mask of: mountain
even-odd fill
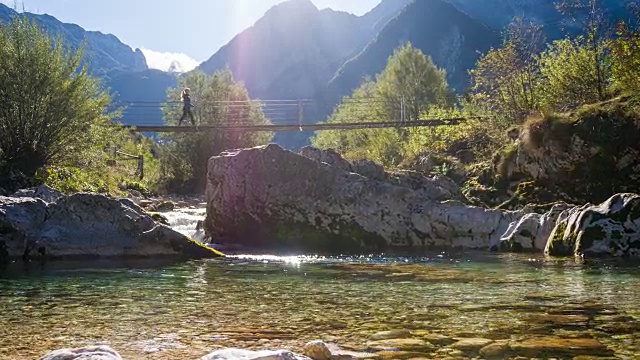
[[[412,2],[412,0],[382,0],[376,7],[361,17],[360,20],[362,28],[366,31],[370,31],[371,35],[375,35],[393,18],[406,6]]]
[[[165,101],[167,97],[166,92],[168,88],[177,86],[177,80],[178,74],[166,72],[154,69],[147,69],[147,70],[135,72],[114,70],[104,76],[105,84],[110,88],[112,96],[112,111],[122,107],[122,118],[117,120],[125,124],[158,126],[164,124],[163,115],[159,104]]]
[[[24,13],[30,20],[34,21],[46,31],[53,36],[60,36],[66,41],[68,46],[75,50],[85,44],[85,60],[90,71],[95,74],[101,75],[113,70],[138,71],[148,70],[147,63],[142,51],[138,49],[134,50],[130,47],[122,43],[118,38],[111,34],[104,34],[100,32],[92,31],[87,31],[78,25],[72,24],[64,23],[49,15],[41,15],[29,13]],[[17,15],[16,11],[0,3],[0,23],[4,23],[8,22]]]
[[[396,48],[408,42],[432,57],[436,65],[446,70],[449,84],[460,92],[468,86],[468,70],[474,67],[480,53],[485,52],[492,46],[499,44],[500,34],[462,12],[452,5],[442,0],[415,0],[407,6],[381,30],[375,39],[371,41],[359,55],[345,63],[330,82],[325,92],[325,100],[330,104],[349,94],[362,83],[363,78],[379,73],[384,69],[389,58]]]
[[[141,102],[158,104],[166,99],[166,89],[177,84],[176,75],[148,68],[146,60],[141,50],[132,48],[124,44],[115,35],[92,31],[87,31],[75,24],[64,23],[49,15],[41,15],[29,13],[24,13],[28,18],[36,23],[52,36],[59,36],[73,49],[77,49],[85,44],[84,61],[89,70],[92,74],[101,78],[105,87],[111,92],[114,109],[135,102]],[[139,125],[163,125],[162,113],[159,107],[143,106],[124,108],[122,118],[118,120],[126,124]],[[0,23],[9,21],[18,14],[14,10],[0,3]]]
[[[290,0],[273,7],[251,27],[238,35],[209,59],[199,66],[205,73],[212,73],[227,66],[231,69],[236,79],[244,82],[252,97],[266,99],[292,99],[313,97],[319,84],[326,83],[340,65],[368,42],[369,34],[360,30],[358,17],[344,12],[339,12],[328,9],[319,11],[310,0]]]
[[[496,29],[504,29],[516,16],[542,25],[547,28],[547,33],[554,38],[563,36],[565,28],[571,31],[572,24],[567,18],[557,11],[556,5],[560,0],[447,0],[462,11],[490,26]],[[637,0],[600,0],[598,3],[611,21],[628,20],[630,13],[628,6],[633,3],[637,3]]]

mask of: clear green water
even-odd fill
[[[376,352],[384,358],[473,358],[479,356],[477,349],[460,353],[451,346],[456,339],[477,337],[516,341],[539,336],[553,336],[559,338],[595,338],[618,359],[640,359],[640,265],[620,263],[578,263],[574,261],[555,261],[511,255],[466,255],[449,257],[326,259],[304,258],[208,260],[176,264],[58,264],[45,267],[12,268],[0,276],[0,359],[34,359],[53,349],[100,343],[109,344],[129,359],[196,359],[210,351],[224,347],[261,349],[286,348],[299,351],[305,342],[321,338],[350,350]],[[369,340],[372,335],[382,330],[406,329],[412,332],[409,338],[428,341],[432,345],[418,346],[410,341],[393,348],[402,351],[383,351]],[[547,352],[527,356],[572,358],[572,353],[552,354]]]

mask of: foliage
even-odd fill
[[[577,25],[583,30],[584,47],[589,50],[591,57],[586,60],[591,62],[591,67],[594,72],[595,78],[594,89],[598,95],[597,100],[601,101],[605,100],[607,96],[606,91],[608,79],[606,64],[604,60],[606,51],[604,47],[606,40],[611,34],[612,27],[608,20],[612,17],[606,13],[605,9],[602,5],[603,0],[563,0],[556,3],[560,12],[571,19]]]
[[[9,25],[0,27],[0,101],[0,152],[2,156],[0,175],[5,176],[12,173],[22,173],[30,178],[40,169],[48,165],[61,164],[83,158],[102,142],[105,129],[111,121],[104,111],[109,102],[109,95],[101,90],[98,80],[88,75],[86,69],[81,66],[82,51],[73,52],[66,49],[60,39],[52,40],[37,26],[22,16],[17,16]]]
[[[615,90],[627,93],[637,93],[640,89],[640,33],[631,31],[625,24],[621,24],[618,30],[618,38],[611,42],[611,56],[612,70],[613,86]]]
[[[37,183],[45,184],[66,193],[87,192],[107,193],[115,195],[131,190],[139,191],[143,196],[149,196],[156,192],[154,189],[159,177],[159,159],[153,155],[158,151],[157,146],[153,140],[139,135],[131,135],[126,131],[114,129],[107,129],[107,140],[100,143],[91,150],[84,152],[84,156],[41,168],[36,174],[35,179]],[[110,149],[114,149],[134,155],[144,155],[144,180],[139,180],[137,161],[115,155]]]
[[[595,53],[593,49],[589,48],[583,37],[574,40],[566,39],[555,41],[540,56],[540,71],[542,76],[541,85],[544,90],[543,94],[543,108],[547,108],[560,111],[570,110],[582,104],[596,103],[602,99],[599,88],[600,84],[599,75],[600,70],[604,72],[604,77],[609,79],[608,68],[601,69],[603,65],[593,61],[594,57],[604,58],[604,47],[598,47],[599,53]]]
[[[429,112],[437,108],[450,108],[452,103],[451,92],[446,81],[445,72],[434,65],[431,59],[418,50],[407,44],[394,52],[383,72],[376,77],[376,81],[366,81],[349,97],[345,97],[328,120],[328,123],[379,122],[401,119],[402,107],[403,102],[407,121],[425,119]],[[328,131],[319,133],[312,140],[313,145],[320,148],[331,148],[343,154],[346,158],[353,159],[366,158],[382,164],[387,167],[398,167],[407,156],[407,144],[412,143],[416,146],[417,141],[412,142],[411,137],[422,135],[413,135],[412,130],[394,129],[363,129],[348,131]]]
[[[247,91],[242,84],[234,81],[232,74],[229,70],[222,70],[209,76],[199,71],[190,72],[179,80],[179,87],[168,90],[168,101],[164,108],[165,118],[169,124],[176,125],[182,113],[182,107],[171,106],[172,102],[180,101],[180,94],[184,87],[190,88],[193,101],[195,105],[193,111],[197,125],[260,125],[269,123],[262,111],[260,103],[250,99]],[[188,192],[203,191],[206,185],[207,162],[210,157],[229,149],[246,148],[268,143],[274,135],[270,133],[253,133],[212,131],[193,134],[175,134],[167,136],[160,156],[161,160],[160,170],[164,183],[162,187],[167,190]]]
[[[539,73],[537,66],[537,52],[542,34],[539,27],[516,20],[506,33],[501,47],[491,49],[477,61],[476,68],[470,71],[472,81],[471,92],[471,100],[476,103],[482,103],[495,114],[500,114],[499,120],[506,124],[523,119],[537,109],[541,90],[538,83]]]
[[[401,105],[404,101],[407,120],[418,120],[423,113],[435,105],[440,106],[446,106],[452,104],[451,91],[446,80],[446,72],[436,67],[430,56],[426,56],[409,43],[395,50],[383,72],[377,76],[377,95],[382,103],[382,109],[387,120],[394,119],[400,119]]]

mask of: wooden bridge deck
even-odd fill
[[[409,121],[371,122],[344,123],[336,124],[327,123],[313,124],[293,124],[279,125],[275,124],[265,125],[209,125],[187,126],[141,126],[125,125],[125,127],[137,132],[160,133],[192,133],[212,131],[245,132],[287,132],[341,130],[374,129],[389,128],[404,128],[427,127],[448,126],[457,125],[469,119],[467,118],[454,118],[450,119],[440,119]]]

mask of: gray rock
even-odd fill
[[[481,338],[464,338],[466,339],[461,339],[455,343],[451,345],[451,348],[463,351],[479,351],[480,349],[493,343],[493,340]]]
[[[372,161],[363,159],[361,160],[357,160],[352,163],[352,170],[353,172],[361,175],[373,180],[383,181],[387,181],[387,174],[382,166]]]
[[[76,349],[63,349],[54,351],[40,358],[40,360],[122,360],[122,357],[113,349],[107,346],[95,346],[93,347],[88,347]]]
[[[48,203],[56,202],[59,198],[65,197],[63,193],[46,185],[42,185],[35,188],[19,190],[10,197],[22,197],[37,198],[42,200]]]
[[[364,359],[379,358],[378,354],[367,352],[360,352],[344,350],[335,344],[331,344],[318,340],[306,343],[303,349],[303,354],[313,360],[351,360]]]
[[[344,171],[352,172],[352,167],[350,163],[346,160],[342,158],[340,154],[332,150],[324,150],[312,147],[305,147],[300,150],[299,154],[319,162],[324,163],[337,168]]]
[[[305,344],[302,351],[304,355],[314,360],[327,360],[331,359],[332,355],[331,351],[328,345],[321,341],[312,341]]]
[[[378,332],[378,333],[374,334],[369,338],[374,341],[381,340],[391,339],[408,338],[412,336],[411,331],[402,329],[400,330],[394,330]]]
[[[0,226],[3,230],[0,234],[0,243],[3,243],[10,258],[17,258],[26,253],[51,259],[62,258],[78,258],[90,256],[115,257],[145,257],[164,256],[194,258],[215,257],[214,252],[192,241],[178,232],[157,223],[137,206],[129,207],[126,202],[111,199],[101,195],[87,194],[76,194],[59,198],[57,202],[48,204],[40,199],[24,198],[0,197]]]
[[[617,194],[598,206],[588,205],[573,209],[565,219],[561,219],[555,227],[548,240],[545,252],[553,256],[571,256],[600,257],[604,256],[623,257],[640,257],[640,195],[634,194]]]
[[[158,212],[170,212],[175,210],[176,205],[174,202],[170,201],[163,201],[154,206],[153,209]]]
[[[420,173],[409,171],[401,171],[392,173],[389,177],[389,181],[391,184],[409,188],[417,192],[421,192],[427,197],[431,199],[440,201],[453,200],[464,202],[468,201],[457,184],[452,180],[446,177],[439,177],[429,178]]]
[[[277,350],[271,351],[267,350],[263,351],[255,351],[240,349],[223,349],[211,353],[201,358],[200,360],[311,360],[311,359],[303,355],[296,354],[285,350]]]
[[[543,252],[547,244],[548,239],[555,227],[557,222],[565,220],[572,212],[570,206],[557,204],[546,214],[529,213],[525,215],[516,222],[512,223],[507,231],[501,239],[500,249],[504,251],[525,252]]]
[[[224,153],[209,160],[207,194],[208,208],[205,229],[208,235],[219,243],[270,249],[278,249],[331,252],[360,252],[364,250],[380,250],[396,246],[481,249],[487,249],[498,242],[511,223],[520,219],[524,214],[520,212],[511,212],[467,206],[458,202],[440,202],[438,197],[432,197],[429,190],[418,190],[368,178],[285,150],[274,144],[268,146]]]

